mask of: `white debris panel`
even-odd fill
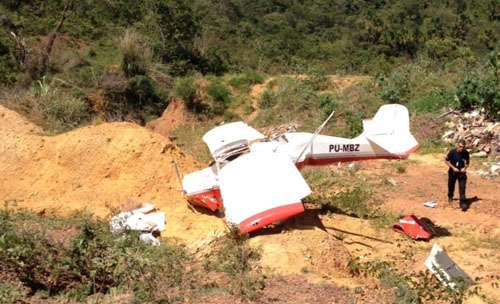
[[[449,287],[454,288],[461,284],[466,284],[466,286],[470,285],[472,281],[468,275],[451,259],[443,249],[443,248],[436,244],[434,244],[432,248],[429,257],[425,260],[425,265],[429,270],[432,273],[444,284]]]
[[[143,204],[143,207],[130,211],[122,212],[115,216],[111,218],[110,225],[112,231],[117,232],[117,231],[130,230],[140,231],[150,233],[153,231],[161,231],[165,230],[166,224],[165,225],[166,217],[165,212],[152,212],[155,210],[155,206],[151,204]]]

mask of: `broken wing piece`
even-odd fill
[[[248,142],[257,140],[264,139],[264,135],[241,121],[226,124],[212,129],[205,134],[202,139],[207,145],[215,161],[219,161],[223,160],[239,151],[248,150]]]
[[[202,170],[191,173],[184,176],[182,183],[184,193],[185,193],[188,201],[196,205],[210,209],[211,211],[215,211],[222,206],[222,200],[220,195],[218,179],[214,167],[209,167]]]
[[[441,282],[447,286],[454,288],[462,286],[469,286],[472,282],[471,278],[455,263],[439,245],[434,244],[432,248],[429,257],[425,260],[425,265]]]
[[[303,212],[304,208],[301,200],[312,192],[296,167],[289,157],[264,150],[245,154],[231,162],[221,169],[219,176],[221,195],[224,202],[226,222],[237,225],[242,233],[248,233],[274,223],[279,222]]]

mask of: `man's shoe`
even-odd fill
[[[468,207],[467,204],[463,203],[460,203],[460,207],[463,212],[467,211]]]
[[[451,204],[453,202],[453,198],[448,198],[448,202]]]

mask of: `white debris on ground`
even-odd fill
[[[439,205],[434,201],[426,201],[426,202],[422,204],[425,206],[431,208],[435,208]]]
[[[426,260],[424,264],[428,268],[430,272],[434,274],[438,280],[442,282],[443,284],[452,288],[456,288],[461,284],[470,285],[472,282],[469,276],[451,259],[443,249],[443,248],[436,244],[434,244],[432,248],[429,256]]]
[[[481,166],[485,169],[482,169],[472,171],[468,171],[470,172],[475,175],[477,175],[486,178],[492,178],[492,179],[496,178],[500,176],[500,162],[493,163],[489,162],[483,162]]]
[[[164,212],[155,212],[155,207],[153,204],[145,203],[139,208],[129,211],[119,213],[119,214],[111,218],[110,223],[111,231],[116,232],[127,230],[133,230],[142,232],[138,238],[146,243],[154,245],[159,245],[160,243],[158,239],[161,231],[165,230],[165,221],[166,217]]]
[[[441,138],[446,142],[455,144],[460,138],[466,141],[467,147],[473,156],[482,157],[492,156],[494,157],[498,154],[500,154],[500,122],[489,120],[483,111],[475,111],[477,110],[463,113],[456,111],[451,112],[447,115],[449,119],[445,124],[446,130]]]

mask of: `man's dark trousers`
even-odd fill
[[[460,204],[461,207],[466,207],[466,196],[465,198],[466,186],[467,176],[465,172],[455,172],[450,170],[448,173],[449,177],[448,182],[448,198],[451,199],[454,197],[455,184],[458,179],[459,186]]]

